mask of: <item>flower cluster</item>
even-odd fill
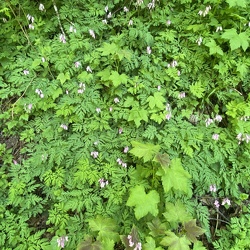
[[[119,98],[115,97],[117,98],[114,98],[114,103],[119,103]]]
[[[178,96],[179,99],[185,98],[186,94],[185,92],[180,92]]]
[[[29,70],[23,70],[23,74],[26,75],[30,74],[29,73]]]
[[[96,108],[96,112],[99,113],[101,112],[101,109],[100,108]]]
[[[93,158],[97,158],[99,153],[97,151],[93,151],[92,150],[91,155]]]
[[[35,30],[34,29],[34,24],[33,26],[34,21],[34,17],[29,14],[27,14],[27,18],[31,23],[29,25],[29,29]]]
[[[78,61],[77,61],[74,63],[75,67],[75,68],[79,68],[81,65],[82,64]]]
[[[219,138],[219,134],[213,134],[212,137],[212,139],[217,141]]]
[[[216,29],[216,32],[221,31],[222,31],[222,27],[220,26],[219,25]]]
[[[70,25],[69,31],[72,33],[76,33],[76,27],[75,29],[74,25]]]
[[[85,91],[86,88],[85,84],[81,82],[79,85],[78,93],[81,94]]]
[[[237,143],[239,144],[244,141],[246,141],[247,144],[250,140],[250,135],[249,134],[245,134],[239,133],[236,138],[237,138],[239,142]]]
[[[166,118],[167,120],[171,120],[170,119],[172,115],[171,112],[171,108],[169,103],[167,103],[166,108],[167,113]]]
[[[134,249],[132,250],[141,250],[142,249],[142,245],[139,241],[138,243],[133,242],[132,236],[130,235],[128,235],[127,238],[129,241],[129,247],[134,247]]]
[[[174,60],[169,64],[167,66],[168,68],[173,67],[171,68],[175,68],[178,64],[176,60]]]
[[[64,124],[62,124],[59,126],[65,130],[68,130],[68,126]]]
[[[150,46],[147,46],[147,54],[151,54],[152,50],[151,50]]]
[[[41,3],[39,5],[39,9],[40,11],[44,11],[45,9],[44,5]]]
[[[64,248],[65,246],[65,242],[69,241],[68,240],[68,236],[63,236],[57,239],[58,247]]]
[[[60,42],[65,43],[66,43],[66,38],[65,34],[60,34],[59,37]]]
[[[119,158],[118,157],[117,162],[118,164],[125,168],[127,168],[127,163],[125,163]]]
[[[104,180],[102,177],[100,180],[99,178],[100,187],[103,188],[107,185],[108,185],[108,180]]]
[[[224,198],[222,201],[221,205],[223,205],[223,206],[227,204],[229,206],[231,205],[231,201],[227,198]],[[215,184],[211,184],[209,188],[210,192],[214,192],[214,194],[217,190],[217,189]],[[217,209],[220,207],[220,203],[218,199],[216,199],[215,198],[214,205],[216,208]]]
[[[24,104],[24,110],[29,113],[30,113],[33,105],[31,104],[26,105],[28,104]]]
[[[196,41],[199,46],[200,46],[203,40],[202,36],[201,38],[200,36]]]
[[[95,39],[95,35],[94,31],[90,29],[89,32],[90,36]]]
[[[204,17],[208,14],[211,9],[211,6],[210,5],[206,7],[204,11],[200,10],[198,13],[199,15]]]
[[[39,98],[44,98],[44,95],[41,89],[36,89],[35,92],[36,93],[41,97]]]
[[[147,4],[149,5],[147,5],[149,9],[149,10],[155,8],[155,0],[151,0],[153,1]]]
[[[222,121],[222,116],[217,114],[214,119],[210,118],[208,118],[205,120],[206,126],[207,127],[215,121],[220,122]]]
[[[124,147],[124,148],[123,152],[126,153],[129,151],[129,147],[128,146]]]

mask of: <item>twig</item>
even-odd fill
[[[31,84],[35,78],[34,76],[22,94],[15,102],[13,105],[11,113],[12,114],[12,118],[13,120],[14,107],[19,100],[24,96],[28,88]]]
[[[65,33],[62,26],[59,13],[56,5],[55,0],[52,0],[55,12],[56,12],[57,17],[60,28],[63,35],[65,36]]]

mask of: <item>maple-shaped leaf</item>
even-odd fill
[[[134,206],[135,216],[137,220],[145,216],[149,213],[150,213],[154,216],[158,216],[158,204],[160,200],[159,194],[155,190],[151,190],[148,194],[145,193],[144,186],[140,185],[138,185],[133,188],[131,188],[129,197],[126,204],[128,206]]]
[[[151,236],[156,237],[164,235],[166,230],[166,224],[161,222],[159,218],[154,218],[152,222],[148,222],[147,224],[149,229],[150,229],[150,235],[153,235]]]
[[[185,223],[184,224],[184,230],[185,228],[187,238],[192,242],[198,241],[197,240],[196,238],[203,234],[206,231],[200,227],[199,228],[196,224],[196,219],[194,219],[189,221]]]
[[[97,50],[102,52],[102,56],[106,56],[110,54],[114,54],[118,52],[119,51],[119,47],[114,43],[108,44],[110,43],[104,43],[103,47],[102,48],[98,48]]]
[[[226,29],[224,33],[222,34],[222,38],[229,40],[230,46],[230,47],[232,51],[241,47],[242,47],[244,51],[248,48],[249,45],[248,40],[249,39],[247,33],[245,32],[241,32],[243,33],[238,34],[235,28],[231,28],[233,29]]]
[[[165,107],[164,103],[166,102],[165,98],[163,97],[161,92],[156,92],[155,91],[154,96],[150,96],[147,98],[147,102],[149,102],[149,106],[152,110],[155,106],[156,107],[160,109],[164,109]]]
[[[168,154],[164,153],[165,154],[157,153],[154,159],[155,161],[159,162],[162,167],[168,167],[170,164],[170,159]]]
[[[117,87],[123,83],[126,84],[128,79],[127,75],[123,74],[120,74],[116,71],[112,71],[110,76],[109,79],[110,80],[112,81],[114,87]]]
[[[176,158],[178,159],[173,159],[171,162],[170,167],[164,169],[164,171],[158,171],[157,174],[161,175],[162,184],[165,192],[169,192],[171,188],[182,191],[189,194],[190,190],[189,179],[191,178],[190,174],[185,170],[183,168],[180,159]]]
[[[167,231],[165,236],[160,243],[160,244],[164,246],[168,246],[168,250],[188,250],[190,249],[189,246],[191,243],[185,236],[180,237],[176,236],[173,232],[169,231]]]
[[[203,246],[202,242],[200,241],[196,241],[193,245],[193,250],[207,250],[207,248]]]
[[[136,127],[139,127],[141,123],[142,119],[143,120],[147,122],[148,120],[148,115],[147,117],[148,112],[144,109],[142,109],[138,107],[133,107],[130,111],[129,118],[128,116],[128,121],[134,121],[136,125]]]
[[[237,64],[237,72],[239,72],[242,80],[243,80],[243,79],[246,75],[248,72],[248,65],[246,63],[240,62],[242,63]]]
[[[69,72],[64,73],[66,74],[62,73],[60,73],[57,77],[57,79],[59,79],[62,85],[66,80],[70,80],[70,76]]]
[[[241,7],[245,8],[246,6],[246,0],[227,0],[225,1],[229,4],[230,8],[238,6]]]
[[[186,208],[182,202],[178,201],[175,204],[171,203],[166,203],[166,212],[163,214],[167,221],[170,222],[174,222],[179,223],[179,222],[183,223],[188,221],[192,219],[192,216],[188,213]]]
[[[107,238],[112,240],[117,241],[119,238],[119,236],[117,232],[116,231],[116,224],[113,219],[103,217],[99,215],[94,219],[90,219],[89,222],[89,226],[92,231],[98,231],[98,237],[97,239],[101,241],[102,240]]]
[[[140,157],[138,158],[143,158],[143,161],[146,162],[153,159],[154,156],[158,153],[160,149],[160,145],[156,145],[148,143],[143,143],[135,141],[132,141],[131,143],[133,147],[129,152],[135,156]]]
[[[85,241],[81,242],[77,248],[77,250],[99,250],[103,249],[102,246],[101,242],[97,241],[95,241],[93,242],[91,237],[88,237]]]
[[[146,237],[146,242],[148,243],[143,244],[142,249],[145,250],[163,250],[163,249],[162,247],[158,247],[156,248],[155,240],[151,237]]]
[[[223,55],[223,52],[221,48],[219,48],[221,47],[217,45],[214,39],[210,39],[210,42],[209,42],[205,44],[208,48],[209,46],[210,55],[216,54]]]

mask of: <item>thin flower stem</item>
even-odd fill
[[[55,0],[52,0],[52,1],[54,8],[55,11],[57,16],[58,22],[62,33],[65,37],[65,33],[62,26],[59,13],[56,5]]]
[[[14,8],[12,8],[10,3],[8,3],[8,5],[11,10],[11,11],[16,19],[16,20],[18,23],[21,29],[27,40],[29,45],[33,45],[32,44],[30,41],[27,33],[21,24],[18,20],[16,15],[13,9]]]

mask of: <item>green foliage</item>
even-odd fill
[[[249,99],[249,18],[250,6],[246,0],[212,0],[196,1],[186,0],[164,1],[92,1],[76,0],[46,1],[41,4],[36,1],[24,1],[10,0],[0,2],[0,188],[0,249],[81,249],[157,249],[204,249],[213,245],[215,249],[246,249],[249,245],[249,211],[248,207],[250,186],[249,151],[250,130],[249,121],[250,112]],[[225,198],[229,198],[232,204],[225,204]],[[215,207],[216,201],[220,203],[220,208]],[[214,184],[217,191],[210,191]]]

